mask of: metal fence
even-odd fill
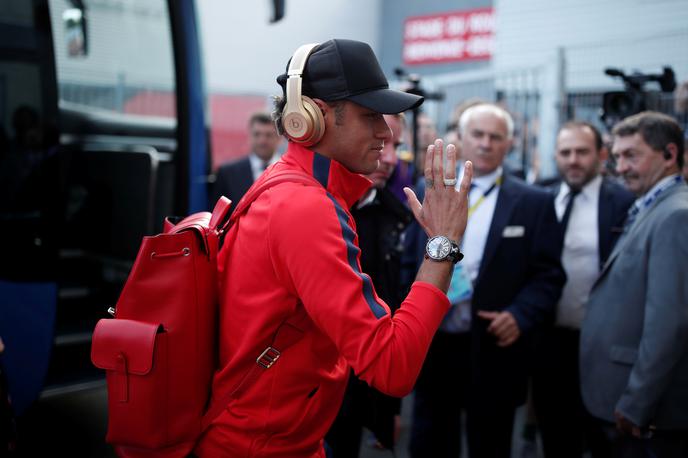
[[[561,122],[572,119],[583,120],[596,124],[603,132],[609,128],[600,118],[603,106],[603,93],[610,91],[623,91],[624,87],[619,78],[614,78],[605,74],[605,70],[609,68],[620,69],[627,74],[636,72],[654,74],[661,73],[664,66],[670,66],[675,73],[677,86],[688,80],[688,28],[684,27],[679,29],[665,30],[659,33],[627,39],[573,46],[564,49],[565,69],[561,76],[566,88],[566,96],[561,109]],[[688,95],[681,91],[667,92],[660,92],[658,85],[653,82],[646,84],[643,103],[645,109],[658,111],[675,117],[684,128],[688,127]],[[622,112],[631,107],[618,106]]]
[[[438,126],[438,131],[441,135],[450,127],[458,122],[457,110],[467,101],[480,100],[499,104],[509,111],[514,119],[514,145],[506,160],[510,169],[526,178],[532,170],[537,167],[542,80],[543,76],[542,68],[529,68],[500,73],[497,73],[490,69],[462,73],[433,78],[430,82],[434,90],[443,94],[443,100],[437,104],[433,114]]]
[[[687,84],[682,91],[661,92],[655,83],[648,84],[643,96],[644,109],[659,111],[673,116],[684,129],[688,131],[688,55],[688,27],[677,30],[668,30],[649,36],[638,36],[631,39],[579,45],[559,49],[557,61],[538,67],[497,72],[492,68],[426,78],[431,90],[444,93],[444,100],[430,105],[428,110],[437,122],[439,134],[443,134],[445,126],[453,120],[455,108],[464,101],[475,97],[503,105],[514,117],[516,132],[514,146],[507,158],[508,165],[514,170],[531,179],[550,177],[555,174],[554,157],[556,134],[561,124],[572,119],[588,121],[607,133],[615,119],[602,121],[604,93],[612,91],[623,91],[624,87],[620,80],[605,75],[605,69],[611,67],[619,68],[628,74],[636,71],[655,74],[661,73],[664,66],[671,66],[675,73],[677,85]],[[619,106],[619,113],[630,107]]]

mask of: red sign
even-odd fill
[[[491,58],[494,45],[494,17],[492,8],[480,8],[482,9],[467,10],[436,15],[410,17],[406,19],[404,29],[403,61],[407,65],[411,65],[466,61],[471,60],[486,60]]]

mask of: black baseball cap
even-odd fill
[[[418,107],[424,101],[423,97],[388,88],[388,82],[370,46],[365,42],[343,39],[333,39],[321,44],[313,50],[307,60],[302,79],[302,94],[327,101],[349,100],[374,111],[385,114],[395,114]],[[284,93],[288,76],[286,72],[276,78]]]

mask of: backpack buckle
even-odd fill
[[[281,354],[278,350],[272,347],[267,347],[256,360],[257,364],[265,369],[269,369],[279,358]]]

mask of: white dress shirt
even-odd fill
[[[567,276],[567,280],[557,307],[556,322],[558,326],[576,329],[580,329],[585,313],[585,307],[593,284],[598,277],[600,268],[598,220],[600,190],[602,182],[602,177],[598,175],[581,189],[574,202],[569,218],[564,239],[564,245],[562,253],[562,264]],[[563,181],[560,190],[555,199],[555,207],[557,216],[561,222],[570,197],[570,187]]]
[[[254,182],[261,176],[264,171],[263,164],[265,162],[254,153],[250,153],[249,158]],[[277,162],[280,158],[279,154],[275,153],[272,157],[268,162],[267,167]]]
[[[482,258],[493,217],[498,195],[500,191],[500,187],[498,186],[492,190],[474,210],[468,221],[462,244],[462,250],[464,257],[461,263],[469,271],[471,281],[475,281],[478,275]],[[495,171],[487,175],[473,178],[472,183],[473,185],[469,195],[469,207],[473,207],[478,201],[490,188],[503,173],[502,167],[498,167]]]
[[[461,250],[465,257],[454,269],[465,269],[472,284],[474,284],[479,272],[482,259],[501,186],[497,186],[479,203],[480,198],[494,185],[503,172],[502,166],[489,174],[473,178],[472,185],[469,195],[469,207],[474,209],[468,221],[461,245]],[[451,308],[441,327],[445,332],[464,332],[469,330],[471,317],[470,312],[470,299]],[[458,175],[461,179],[463,175],[463,168]],[[457,185],[457,190],[461,180],[459,178]],[[456,271],[453,278],[455,282]]]

